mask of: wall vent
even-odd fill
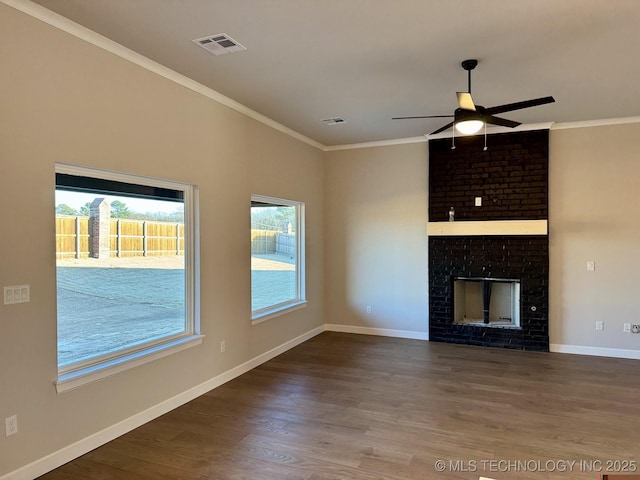
[[[333,117],[335,118],[331,118],[323,119],[322,122],[323,122],[327,125],[336,125],[346,123],[344,119],[339,117]]]
[[[246,50],[246,47],[243,46],[224,33],[223,33],[192,40],[192,41],[206,50],[215,55],[222,55],[236,52]]]

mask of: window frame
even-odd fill
[[[201,344],[204,337],[200,332],[199,238],[198,213],[198,190],[196,186],[186,183],[94,168],[60,163],[55,163],[55,173],[85,177],[92,179],[120,182],[179,191],[183,192],[184,220],[185,304],[185,330],[177,334],[150,340],[138,345],[125,348],[60,367],[56,359],[58,376],[54,382],[57,392],[61,393],[98,380],[114,374],[164,357],[185,349]],[[55,191],[59,185],[55,180]],[[57,299],[57,278],[56,280],[56,301]],[[56,326],[59,319],[56,312]],[[117,190],[112,191],[117,195]]]
[[[296,232],[296,286],[296,295],[293,299],[266,307],[255,310],[251,306],[251,316],[252,326],[298,309],[307,307],[306,290],[306,275],[305,238],[305,203],[301,201],[292,200],[256,194],[251,194],[251,208],[253,208],[253,202],[276,206],[288,206],[296,208],[295,230]],[[253,305],[253,285],[251,291],[250,305]],[[253,268],[251,271],[251,279],[253,284]]]

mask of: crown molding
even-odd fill
[[[230,108],[272,128],[320,150],[325,150],[325,146],[243,105],[228,97],[140,54],[71,20],[29,0],[0,0],[4,4],[58,29],[76,37],[169,80]]]
[[[443,132],[435,135],[428,134],[418,137],[411,137],[399,139],[394,139],[353,144],[328,146],[324,148],[324,151],[334,151],[354,149],[390,146],[404,144],[426,142],[433,139],[452,138],[452,133]],[[546,123],[524,124],[514,128],[500,127],[487,127],[487,135],[502,133],[508,133],[547,129],[551,129],[553,122]],[[473,136],[484,135],[484,131],[473,135],[456,135],[456,139],[463,136]]]
[[[631,117],[624,117],[604,119],[582,121],[558,123],[555,123],[551,129],[554,130],[595,127],[635,123],[640,123],[640,116],[633,116]]]
[[[355,149],[380,147],[404,144],[417,143],[423,143],[427,141],[424,135],[419,137],[412,137],[396,139],[350,144],[326,146],[323,151],[334,151]]]
[[[635,123],[640,123],[640,116],[634,116],[630,117],[625,117],[560,123],[550,122],[527,124],[523,124],[512,129],[504,127],[491,127],[487,128],[487,135],[502,133],[508,133],[548,129],[551,130],[556,130],[605,126]],[[426,134],[422,137],[412,137],[400,139],[395,139],[372,142],[367,142],[345,145],[337,145],[324,147],[323,151],[334,151],[363,148],[388,146],[411,143],[425,142],[432,139],[451,138],[453,134],[444,132],[434,135]],[[484,131],[475,135],[483,135]],[[456,135],[457,139],[461,135]]]

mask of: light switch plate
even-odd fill
[[[587,261],[586,266],[587,271],[594,271],[595,269],[595,262],[593,261]]]
[[[4,305],[14,304],[21,303],[26,303],[30,301],[30,285],[21,285],[17,286],[4,286]]]

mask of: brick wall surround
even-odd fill
[[[534,220],[548,218],[548,156],[549,130],[531,131],[490,135],[487,140],[488,150],[483,152],[484,139],[482,135],[456,138],[456,148],[452,151],[450,139],[429,140],[429,221],[446,221],[451,205],[455,208],[455,219],[461,221],[477,221],[525,219]],[[482,197],[483,207],[474,207],[475,197]]]
[[[548,235],[461,235],[457,236],[430,236],[429,244],[429,339],[434,341],[541,351],[549,351],[548,324],[548,286],[549,244]],[[548,156],[549,130],[530,131],[490,135],[487,140],[488,150],[483,152],[484,135],[456,138],[456,148],[452,151],[450,139],[429,140],[429,221],[447,221],[450,207],[454,205],[456,221],[526,220],[546,220],[548,216]],[[453,324],[453,280],[455,276],[467,277],[512,278],[521,280],[521,328],[486,327]],[[482,207],[474,207],[474,199],[482,196]]]
[[[90,237],[90,257],[102,259],[110,257],[110,228],[111,208],[109,203],[103,198],[96,198],[90,205],[89,233]]]
[[[429,338],[433,341],[511,348],[527,350],[548,351],[548,237],[543,235],[529,236],[441,236],[429,238]],[[521,328],[484,327],[453,324],[453,280],[455,276],[521,279]]]

